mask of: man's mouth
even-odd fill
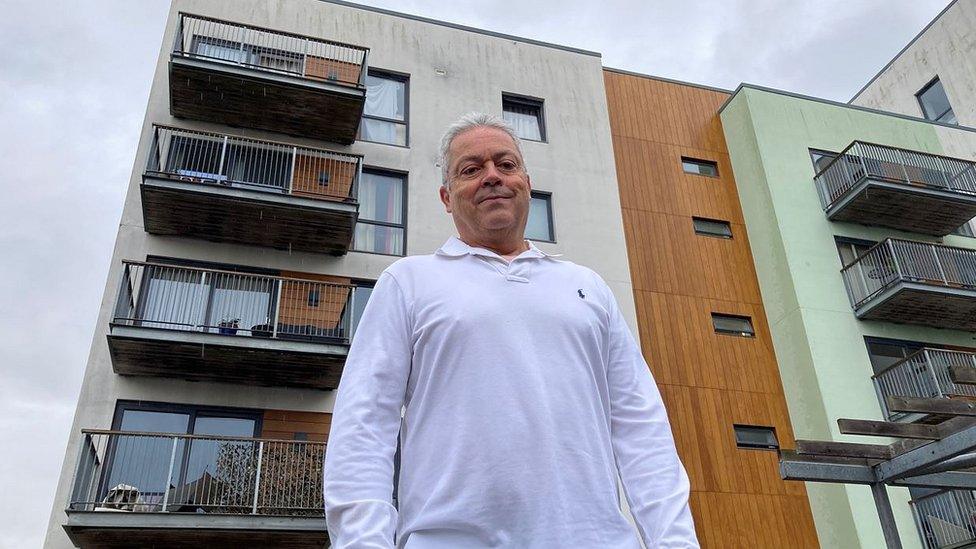
[[[511,197],[499,195],[493,195],[495,196],[490,196],[482,199],[481,202],[487,202],[496,200],[501,199],[507,199]]]

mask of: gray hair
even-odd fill
[[[475,112],[471,112],[462,116],[448,127],[441,139],[438,160],[442,174],[442,185],[449,188],[449,171],[450,161],[449,156],[450,148],[455,138],[467,131],[479,127],[495,128],[503,131],[511,137],[522,160],[524,169],[524,160],[520,140],[516,134],[514,129],[508,122],[501,118],[491,114]]]

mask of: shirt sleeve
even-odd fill
[[[627,501],[645,545],[648,549],[671,548],[699,548],[688,501],[690,486],[686,472],[678,457],[669,422],[658,388],[632,334],[611,294],[610,298],[610,337],[608,379],[610,402],[612,446]]]
[[[411,332],[404,295],[392,274],[384,272],[375,285],[356,331],[338,388],[324,463],[324,503],[328,531],[333,549],[393,549],[398,515],[392,503],[394,460],[405,392],[411,364]]]

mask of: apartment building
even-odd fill
[[[542,248],[594,268],[608,281],[633,329],[636,321],[599,54],[336,2],[253,0],[175,0],[170,10],[87,367],[49,525],[45,547],[236,546],[320,547],[328,542],[322,510],[321,471],[335,389],[371,282],[399,256],[434,252],[455,229],[438,198],[437,145],[442,129],[466,111],[486,111],[507,117],[521,133],[534,190],[528,234]]]
[[[836,424],[838,417],[936,422],[938,417],[911,417],[887,411],[884,398],[891,395],[924,397],[969,395],[973,390],[952,384],[947,373],[950,364],[972,364],[976,269],[976,240],[952,233],[976,214],[976,154],[957,159],[941,137],[950,134],[952,142],[976,145],[975,130],[743,84],[723,106],[721,115],[753,254],[794,430],[798,438],[845,441]],[[885,545],[872,497],[867,487],[811,484],[807,486],[821,544],[830,547],[877,547]],[[943,547],[972,535],[968,515],[954,502],[955,494],[910,494],[907,489],[889,489],[900,535],[906,546]]]
[[[731,92],[610,69],[604,70],[618,180],[640,335],[644,352],[667,407],[679,452],[692,482],[690,502],[702,547],[818,547],[817,532],[803,483],[785,482],[779,478],[777,447],[793,448],[793,435],[742,212],[736,184],[718,110]]]

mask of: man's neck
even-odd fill
[[[487,249],[499,255],[508,261],[512,260],[523,252],[529,249],[527,241],[523,238],[514,241],[500,242],[490,242],[478,241],[463,237],[459,237],[461,241],[470,246]]]

